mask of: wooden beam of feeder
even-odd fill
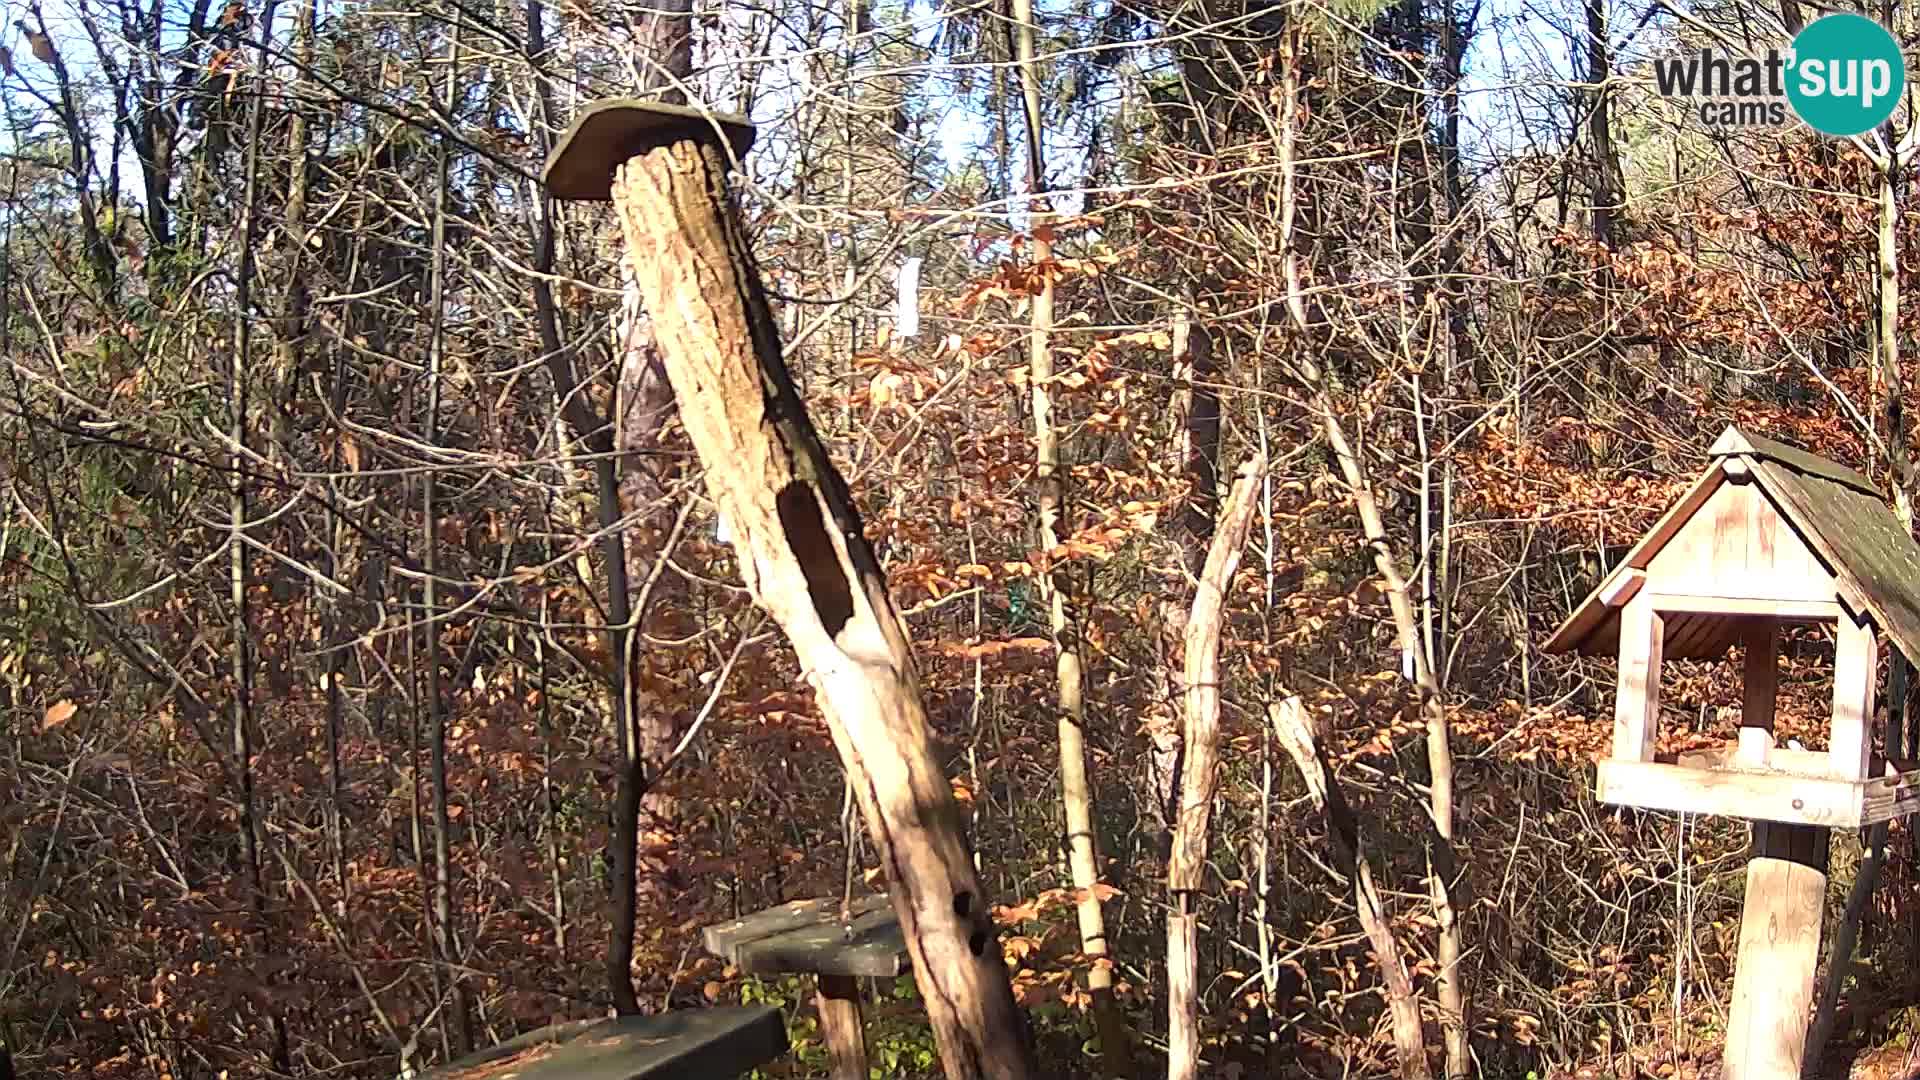
[[[989,901],[976,874],[951,787],[935,756],[908,639],[846,483],[832,464],[785,366],[765,291],[726,187],[728,159],[712,128],[679,120],[650,130],[635,119],[617,130],[636,132],[610,188],[643,301],[687,431],[704,468],[706,486],[730,527],[744,583],[793,644],[806,679],[814,686],[883,868],[948,1078],[1029,1078],[1037,1071],[1029,1032],[1012,996]],[[587,169],[615,150],[576,141]],[[549,165],[549,175],[566,175],[565,157]]]
[[[897,916],[885,897],[871,896],[856,901],[849,913],[851,920],[842,924],[838,900],[797,901],[704,929],[703,936],[707,949],[747,973],[840,976],[895,977],[908,970],[908,954]]]
[[[779,1009],[762,1006],[721,1006],[594,1022],[562,1024],[532,1032],[424,1074],[423,1080],[600,1080],[685,1080],[692,1077],[734,1077],[769,1063],[789,1049],[785,1023]]]

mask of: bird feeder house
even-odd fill
[[[1904,667],[1897,665],[1887,731],[1878,750],[1874,720],[1879,651],[1884,643],[1909,658],[1920,655],[1920,549],[1873,483],[1844,466],[1791,446],[1729,428],[1712,448],[1713,464],[1601,582],[1545,644],[1546,652],[1619,656],[1611,754],[1598,765],[1598,798],[1615,805],[1744,818],[1754,821],[1722,1076],[1726,1080],[1800,1080],[1821,937],[1829,830],[1880,824],[1920,808],[1920,771],[1903,745]],[[1736,643],[1744,646],[1743,703],[1737,741],[1705,752],[1657,756],[1663,660],[1722,658]],[[1785,624],[1828,624],[1836,641],[1830,731],[1824,752],[1777,745],[1774,735],[1779,629]]]
[[[1850,469],[1797,448],[1729,428],[1711,449],[1714,463],[1602,581],[1544,645],[1545,652],[1619,656],[1612,752],[1598,767],[1598,798],[1617,805],[1832,828],[1871,825],[1920,809],[1920,775],[1892,744],[1877,754],[1873,720],[1879,651],[1884,641],[1910,657],[1920,655],[1920,550],[1873,483]],[[1743,705],[1737,742],[1717,750],[1657,758],[1662,661],[1720,658],[1736,643],[1745,645]],[[1825,623],[1833,627],[1836,653],[1828,749],[1818,752],[1777,746],[1773,733],[1779,630],[1783,624]]]

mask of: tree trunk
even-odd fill
[[[1609,90],[1610,66],[1609,31],[1606,0],[1583,0],[1586,29],[1586,75],[1591,85],[1587,124],[1591,158],[1589,188],[1591,198],[1590,225],[1593,238],[1609,255],[1617,242],[1616,216],[1623,183],[1611,135]],[[1614,319],[1616,283],[1611,265],[1602,265],[1591,283],[1600,306],[1597,375],[1603,383],[1615,379],[1619,368],[1619,353],[1611,340]]]
[[[1400,647],[1414,658],[1414,676],[1426,725],[1430,783],[1429,811],[1435,832],[1429,883],[1439,932],[1436,952],[1440,970],[1434,982],[1449,1046],[1450,1070],[1456,1055],[1465,1067],[1469,1031],[1467,996],[1459,972],[1462,945],[1452,891],[1457,881],[1457,862],[1454,856],[1453,768],[1448,721],[1430,657],[1421,638],[1404,577],[1400,573],[1365,470],[1346,437],[1321,368],[1309,351],[1316,329],[1308,322],[1302,274],[1292,232],[1297,196],[1296,138],[1298,86],[1292,55],[1298,31],[1290,28],[1283,49],[1281,150],[1283,268],[1287,289],[1286,305],[1301,343],[1295,362],[1343,478],[1354,498],[1356,512],[1387,593]]]
[[[623,268],[615,443],[619,452],[618,508],[622,518],[633,523],[622,538],[630,617],[613,662],[621,667],[623,696],[618,713],[627,744],[614,826],[615,888],[634,895],[617,897],[615,933],[633,937],[642,908],[661,915],[677,895],[675,845],[682,827],[674,785],[659,780],[687,719],[688,702],[656,690],[672,677],[647,650],[644,639],[685,640],[694,634],[686,582],[676,574],[653,575],[654,564],[674,554],[667,546],[677,507],[672,498],[677,447],[666,442],[674,416],[674,398],[630,268]],[[639,84],[648,97],[670,104],[686,103],[685,82],[693,77],[691,0],[660,0],[637,17]],[[636,592],[648,581],[654,583],[642,604]]]
[[[808,681],[815,689],[886,875],[948,1078],[1029,1077],[1037,1068],[1024,1018],[1015,1007],[991,914],[962,831],[957,801],[935,757],[906,633],[845,482],[832,464],[788,373],[760,279],[724,184],[726,165],[721,148],[685,139],[629,159],[615,178],[614,198],[682,419],[704,467],[707,487],[729,525],[747,588],[793,643]]]
[[[1183,758],[1180,797],[1167,880],[1172,908],[1168,917],[1169,1047],[1168,1080],[1192,1080],[1199,1075],[1198,961],[1196,948],[1197,896],[1203,886],[1211,814],[1217,781],[1220,699],[1219,648],[1225,604],[1253,516],[1257,497],[1267,465],[1264,454],[1256,453],[1240,470],[1223,509],[1200,578],[1185,635]]]
[[[1210,385],[1215,376],[1211,336],[1192,311],[1182,309],[1174,315],[1171,338],[1175,374],[1170,426],[1174,437],[1174,463],[1187,481],[1187,494],[1172,519],[1178,573],[1195,581],[1203,568],[1218,506],[1219,397]],[[1155,812],[1160,818],[1169,842],[1175,824],[1180,766],[1180,709],[1184,639],[1190,613],[1183,593],[1170,589],[1158,604],[1157,643],[1159,668],[1155,678],[1156,706],[1145,724],[1151,744],[1148,765]]]
[[[616,785],[610,930],[606,967],[607,985],[615,1010],[625,1016],[641,1011],[630,974],[635,926],[639,804],[645,771],[633,718],[627,665],[616,661],[628,656],[632,632],[626,550],[612,427],[591,405],[571,351],[563,346],[559,314],[549,278],[555,263],[555,234],[552,200],[543,187],[529,198],[534,236],[532,291],[538,331],[559,414],[592,457],[601,562],[605,568],[607,624],[604,629],[608,657],[607,690],[620,766]],[[543,151],[550,148],[555,113],[551,84],[545,71],[544,2],[529,0],[526,19],[526,45],[541,122],[535,125]]]
[[[1076,896],[1076,912],[1082,953],[1088,958],[1087,985],[1105,1070],[1111,1075],[1131,1075],[1129,1038],[1112,991],[1113,976],[1102,904],[1098,894],[1099,864],[1093,797],[1086,761],[1084,677],[1075,628],[1066,607],[1064,583],[1051,570],[1039,580],[1056,654],[1057,717],[1061,786],[1069,869]],[[1049,552],[1061,542],[1060,523],[1065,501],[1065,483],[1052,416],[1051,387],[1054,371],[1051,342],[1054,292],[1050,209],[1042,193],[1044,146],[1034,45],[1034,15],[1031,0],[1013,0],[1014,35],[1027,123],[1027,171],[1035,263],[1040,269],[1040,287],[1032,303],[1029,374],[1036,454],[1036,507],[1040,548]]]
[[[242,198],[241,247],[236,275],[234,352],[228,363],[226,393],[230,412],[228,437],[232,447],[229,487],[229,590],[233,696],[229,747],[237,774],[241,852],[247,878],[252,927],[264,959],[275,954],[275,938],[266,909],[266,886],[260,846],[262,831],[255,794],[253,730],[254,652],[249,621],[250,548],[244,538],[248,521],[249,494],[246,478],[254,467],[250,457],[249,393],[252,361],[251,300],[256,274],[255,252],[260,228],[256,203],[264,116],[260,97],[255,97],[250,107],[246,174]],[[273,1060],[283,1071],[292,1068],[288,1032],[282,1013],[269,1005],[266,1009],[274,1042]],[[83,196],[81,204],[89,235],[94,233],[89,200]],[[270,31],[260,44],[259,57],[263,69],[269,54]],[[270,29],[277,2],[269,0],[263,25]],[[110,295],[110,273],[100,282],[105,295]],[[59,69],[63,94],[66,87],[64,68]],[[270,972],[261,980],[270,986],[274,980]]]
[[[1881,867],[1885,863],[1888,823],[1882,822],[1869,828],[1865,849],[1835,932],[1834,941],[1829,956],[1826,982],[1821,989],[1814,1017],[1806,1037],[1803,1071],[1810,1078],[1819,1074],[1824,1046],[1833,1034],[1838,1000],[1853,966],[1853,953],[1868,912],[1868,903],[1876,887]]]
[[[433,825],[433,882],[432,899],[435,945],[452,987],[450,1003],[458,1053],[464,1054],[474,1047],[473,1016],[459,957],[458,936],[453,925],[451,835],[447,762],[447,722],[441,675],[441,627],[439,600],[437,475],[431,467],[422,472],[421,505],[424,529],[424,615],[426,626],[426,706],[428,714]],[[444,139],[439,145],[430,282],[431,298],[425,438],[428,447],[437,445],[441,385],[445,348],[445,264],[449,153]],[[459,26],[454,25],[449,45],[445,108],[451,117],[457,105],[459,66]]]
[[[1607,82],[1610,76],[1610,57],[1606,0],[1583,0],[1587,47],[1586,64],[1591,96],[1587,119],[1591,158],[1590,192],[1592,197],[1591,226],[1593,238],[1608,249],[1616,243],[1614,226],[1619,197],[1619,168],[1611,137],[1610,104]]]
[[[1902,166],[1902,155],[1894,153],[1886,167],[1880,169],[1876,260],[1878,303],[1878,357],[1887,449],[1893,480],[1895,513],[1910,531],[1913,523],[1914,470],[1908,454],[1900,359],[1899,314],[1900,296],[1898,232],[1900,217],[1896,179]]]
[[[1316,806],[1325,816],[1337,867],[1352,886],[1356,911],[1386,986],[1386,995],[1403,1080],[1425,1080],[1430,1074],[1418,1000],[1398,945],[1388,924],[1371,872],[1357,825],[1336,778],[1312,732],[1303,705],[1297,697],[1270,706],[1270,720],[1276,737],[1299,769]]]

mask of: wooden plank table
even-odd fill
[[[707,1080],[718,1077],[734,1077],[772,1061],[789,1049],[784,1021],[778,1009],[760,1006],[688,1009],[653,1015],[556,1025],[534,1031],[425,1074],[423,1080]]]
[[[909,955],[897,917],[887,897],[871,896],[857,900],[849,908],[850,921],[842,923],[841,902],[832,899],[798,900],[703,929],[706,948],[745,974],[809,974],[816,977],[822,1034],[828,1049],[832,1076],[837,1080],[867,1080],[868,1066],[857,979],[861,977],[893,978],[910,970]]]

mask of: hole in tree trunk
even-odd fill
[[[797,480],[786,485],[776,496],[776,507],[788,544],[800,563],[811,601],[828,635],[834,638],[852,616],[853,605],[848,582],[828,534],[818,501],[809,487]]]

